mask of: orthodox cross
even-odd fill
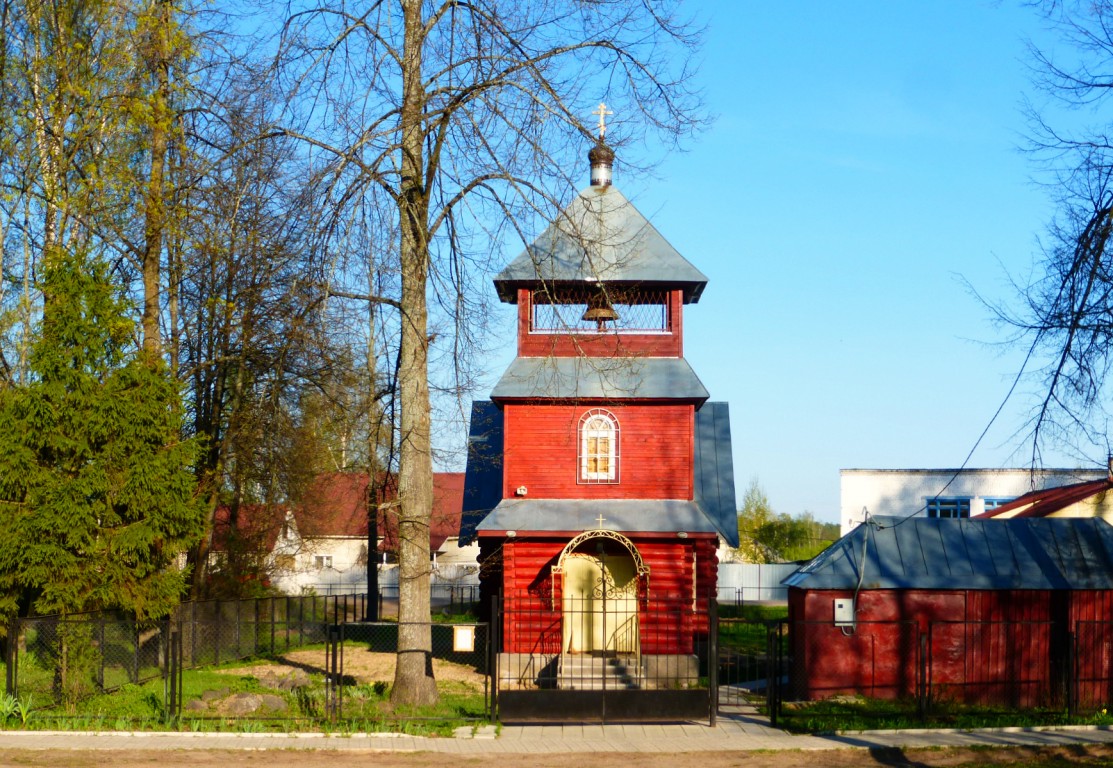
[[[598,124],[599,130],[599,139],[601,143],[604,140],[606,127],[605,120],[606,115],[614,115],[613,111],[607,109],[605,103],[601,102],[598,107],[592,114],[595,114],[599,116],[599,120]]]
[[[605,518],[603,516],[601,512],[597,519],[597,525],[598,529],[603,530],[603,523],[605,522]]]

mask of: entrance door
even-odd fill
[[[627,555],[609,555],[601,552],[597,553],[572,552],[564,560],[563,599],[563,647],[566,652],[605,655],[637,653],[638,644],[637,576],[633,559]]]

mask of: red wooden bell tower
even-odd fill
[[[499,298],[518,307],[517,356],[486,400],[473,406],[462,540],[479,538],[483,595],[501,594],[505,607],[501,624],[503,656],[529,659],[535,669],[565,670],[575,654],[635,656],[641,668],[665,657],[694,655],[693,638],[716,587],[718,541],[738,545],[727,404],[714,403],[683,355],[683,312],[700,299],[707,278],[681,256],[610,182],[614,154],[601,138],[589,153],[592,182],[535,241],[494,279]],[[685,611],[656,611],[663,600],[685,607]]]

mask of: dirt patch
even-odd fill
[[[1113,758],[1113,746],[1081,746],[1032,749],[1027,748],[878,750],[845,749],[825,751],[736,752],[649,754],[608,753],[539,755],[535,754],[497,755],[498,761],[519,768],[580,768],[589,763],[594,768],[792,768],[805,764],[812,768],[857,768],[861,766],[886,766],[936,768],[978,767],[1016,765],[1064,768],[1071,766],[1108,766]],[[75,750],[38,751],[32,750],[0,750],[0,766],[96,768],[107,765],[129,768],[233,768],[264,765],[268,768],[335,768],[339,765],[367,763],[379,768],[442,768],[449,763],[455,768],[480,768],[490,765],[495,755],[469,757],[436,753],[386,753],[366,751],[227,751]]]
[[[380,681],[390,683],[394,680],[395,654],[369,651],[365,649],[348,647],[344,649],[343,674],[361,684],[368,684]],[[311,674],[324,674],[326,661],[324,651],[296,651],[284,654],[271,663],[231,668],[221,670],[224,674],[239,675],[248,675],[259,678],[273,673],[275,666],[283,666],[303,670]],[[438,659],[433,659],[434,676],[438,681],[463,683],[478,691],[483,691],[484,676],[470,667]]]

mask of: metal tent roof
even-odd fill
[[[593,186],[581,192],[548,228],[501,272],[493,279],[501,301],[512,303],[517,302],[516,289],[540,284],[617,282],[643,284],[659,284],[683,288],[685,303],[697,303],[708,279],[681,255],[614,186]]]
[[[579,357],[517,357],[500,379],[491,394],[493,400],[514,399],[657,399],[705,401],[710,395],[687,361],[682,358],[630,357],[599,358]]]
[[[1113,589],[1113,527],[1100,518],[945,519],[878,517],[860,525],[783,581],[786,586],[807,589],[854,589],[860,584],[862,589],[999,589],[1022,590]]]

